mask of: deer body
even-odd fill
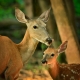
[[[26,24],[28,28],[27,29],[23,39],[19,44],[16,44],[11,40],[7,37],[5,36],[0,36],[0,75],[6,68],[5,75],[5,79],[8,80],[16,80],[17,76],[18,77],[20,70],[23,66],[23,64],[25,64],[27,62],[34,52],[36,48],[38,43],[41,42],[47,45],[50,45],[52,41],[48,34],[46,30],[46,26],[45,28],[46,25],[44,21],[46,21],[47,18],[50,10],[49,10],[45,13],[47,16],[44,15],[44,12],[40,17],[40,18],[35,20],[31,20],[27,17],[25,17],[24,13],[20,10],[16,8],[15,13],[18,20],[19,21]],[[44,17],[44,20],[40,19],[43,17]]]
[[[22,68],[23,65],[22,60],[18,50],[19,51],[15,43],[12,42],[8,37],[5,37],[5,36],[0,36],[0,75],[5,69],[7,70],[5,71],[5,77],[6,77],[6,80],[8,79],[9,80],[8,78],[9,75],[11,78],[13,80],[12,77],[14,76],[14,78],[18,77],[18,74],[19,74],[20,69]],[[13,76],[11,76],[13,74]],[[7,69],[6,69],[7,66]],[[4,50],[3,49],[4,49]],[[14,74],[13,73],[14,73]]]
[[[47,48],[44,52],[44,56],[42,62],[43,63],[45,63],[49,65],[49,72],[51,76],[53,79],[54,80],[80,80],[80,64],[60,64],[57,60],[58,55],[66,49],[67,42],[65,42],[62,44],[61,45],[58,49],[54,49],[53,47]]]
[[[53,79],[54,80],[80,80],[80,64],[59,64],[57,61],[57,65],[56,63],[52,68],[52,64],[51,67],[49,65],[49,72],[51,76]],[[54,61],[53,64],[55,63]]]

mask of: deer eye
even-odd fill
[[[34,30],[35,29],[39,28],[37,26],[33,26]]]
[[[53,52],[51,55],[52,56],[54,56]]]

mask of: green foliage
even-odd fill
[[[20,6],[20,7],[24,6],[24,0],[16,0],[16,1]]]
[[[12,34],[15,38],[21,38],[21,32],[19,30],[15,30]]]
[[[0,5],[5,8],[10,7],[16,4],[20,5],[20,6],[24,5],[24,0],[0,0]]]
[[[66,58],[66,57],[65,53],[61,53],[58,57],[57,61],[58,59],[58,62],[63,63],[67,63]]]
[[[16,1],[14,0],[0,0],[0,5],[6,8],[8,5],[10,8],[10,4],[11,5]]]
[[[17,5],[20,9],[21,8],[24,6],[24,1],[22,0],[0,0],[0,21],[4,20],[5,19],[9,19],[7,18],[13,19],[15,17],[14,14],[14,10]]]
[[[31,63],[28,63],[25,67],[26,70],[33,70],[33,67]]]
[[[10,8],[6,9],[0,8],[0,21],[4,19],[10,18],[10,19],[14,18],[14,16],[12,12],[14,11]]]
[[[80,16],[80,0],[73,0],[74,4],[74,5],[76,16]]]
[[[41,48],[43,51],[48,48],[47,47],[45,44],[41,44]]]

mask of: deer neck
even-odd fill
[[[56,80],[58,79],[59,69],[59,65],[57,61],[57,57],[55,55],[55,57],[52,64],[50,65],[49,66],[49,72],[53,79]]]
[[[31,37],[30,36],[29,31],[27,30],[23,39],[18,45],[18,49],[19,49],[22,59],[23,63],[26,63],[32,55],[34,52],[37,46],[38,42],[38,41]]]

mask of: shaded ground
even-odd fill
[[[49,74],[47,70],[46,69],[44,70],[36,70],[36,72],[34,72],[30,70],[21,70],[21,72],[18,79],[16,80],[52,80],[52,79]]]

